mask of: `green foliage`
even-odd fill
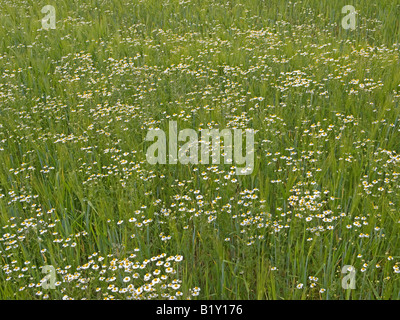
[[[245,0],[139,1],[113,0],[71,1],[1,1],[0,12],[0,263],[0,299],[142,299],[146,298],[259,299],[400,299],[399,203],[400,147],[399,100],[400,96],[399,33],[400,6],[395,0],[321,1]],[[169,120],[177,120],[179,128],[214,129],[252,128],[256,130],[254,171],[248,176],[237,176],[231,165],[182,164],[150,165],[146,160],[148,129],[159,128],[168,131]],[[39,267],[52,264],[57,270],[57,289],[41,289],[39,282],[44,276]],[[341,25],[343,6],[350,4],[357,9],[356,30],[344,30]],[[343,265],[353,265],[356,270],[356,290],[346,290],[341,287]],[[56,29],[42,30],[42,6],[52,4],[56,10]]]

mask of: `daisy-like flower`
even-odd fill
[[[154,271],[153,270],[153,275],[157,276],[158,275],[160,274],[161,270],[157,269]]]
[[[169,267],[165,269],[165,272],[170,273],[174,272],[173,271],[173,268]]]
[[[303,287],[303,285],[304,284],[300,283],[295,287],[298,289],[302,289]]]
[[[148,273],[144,276],[143,280],[144,278],[144,281],[149,281],[152,275],[149,273]]]
[[[172,289],[176,290],[180,288],[180,284],[175,283],[175,284],[172,285]]]

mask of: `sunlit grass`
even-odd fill
[[[399,5],[394,1],[281,1],[133,1],[56,1],[56,30],[41,29],[42,9],[49,2],[2,1],[0,8],[0,214],[0,298],[5,299],[315,299],[400,299],[399,221],[400,127]],[[159,128],[167,131],[169,120],[177,121],[180,129],[255,128],[255,169],[249,176],[237,176],[231,165],[150,165],[146,160],[148,129]],[[355,31],[341,28],[342,6],[352,4],[358,12]],[[42,289],[39,282],[44,276],[39,267],[50,264],[56,268],[56,289]],[[342,269],[346,264],[356,267],[356,290],[342,289]]]

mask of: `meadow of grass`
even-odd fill
[[[0,299],[400,299],[400,122],[400,68],[399,61],[400,31],[400,6],[396,0],[321,1],[247,0],[141,0],[36,1],[0,0]],[[250,128],[255,130],[255,168],[250,175],[237,176],[232,165],[180,164],[150,165],[146,160],[148,129],[159,128],[167,131],[170,120],[177,121],[179,128],[205,129]],[[356,30],[344,29],[341,24],[343,5],[353,5],[357,11]],[[50,4],[56,8],[56,29],[43,30],[41,8]],[[356,289],[342,289],[342,269],[347,264],[355,267]],[[53,265],[56,271],[55,290],[41,287],[44,265]]]

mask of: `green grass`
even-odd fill
[[[135,1],[115,0],[93,1],[2,1],[0,8],[0,222],[0,299],[165,299],[169,297],[199,299],[400,299],[399,196],[400,154],[400,67],[399,63],[400,7],[396,1],[289,1],[277,0],[195,1],[157,0]],[[169,120],[178,121],[178,129],[249,128],[256,130],[254,171],[250,175],[238,176],[230,165],[150,165],[146,160],[146,133],[154,127],[168,131]],[[341,28],[342,6],[352,4],[358,12],[355,31]],[[56,289],[43,289],[38,284],[44,276],[39,267],[52,264],[57,270]],[[52,3],[56,10],[56,29],[41,30],[42,6]],[[356,290],[341,287],[343,265],[353,265],[356,270]],[[145,285],[158,277],[151,293]],[[149,281],[144,274],[154,272]]]

